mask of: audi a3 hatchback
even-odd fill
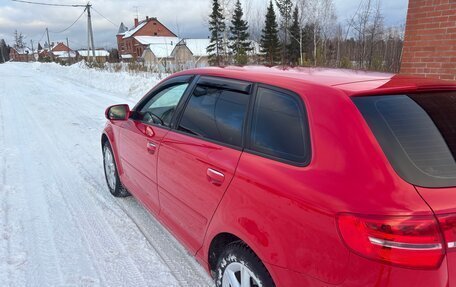
[[[161,82],[131,109],[126,105],[111,106],[106,111],[107,123],[101,139],[107,185],[114,196],[134,196],[181,241],[213,277],[217,286],[286,286],[320,287],[335,286],[395,286],[433,287],[456,286],[456,83],[387,74],[321,69],[248,68],[212,68],[191,70],[175,74]]]

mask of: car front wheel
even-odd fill
[[[229,244],[219,257],[216,272],[216,287],[275,287],[274,283],[266,268],[261,261],[250,248],[249,248],[244,244],[240,242],[236,242]]]
[[[114,156],[110,144],[107,140],[103,146],[103,160],[105,176],[108,187],[112,195],[116,197],[125,197],[130,195],[129,193],[122,185],[119,178],[115,161]]]

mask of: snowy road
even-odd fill
[[[94,88],[93,79],[97,74],[92,75],[91,84],[80,76],[78,81],[72,75],[69,68],[35,64],[8,63],[0,65],[0,286],[211,286],[211,281],[204,271],[173,237],[132,198],[118,199],[111,197],[106,187],[103,174],[100,144],[100,135],[105,122],[103,112],[108,105],[116,103],[130,103],[141,95],[134,94],[127,100],[120,92],[109,93],[107,87],[118,83],[108,83],[109,75],[105,78],[100,71],[100,88]]]

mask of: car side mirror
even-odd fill
[[[118,105],[114,105],[107,108],[105,112],[105,117],[110,120],[127,120],[130,116],[131,111],[130,110],[129,106],[126,104],[122,104]]]

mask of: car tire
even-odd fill
[[[275,285],[269,273],[263,263],[249,247],[240,241],[231,243],[224,249],[218,259],[215,275],[216,287],[242,286],[263,287],[274,287]],[[248,278],[249,284],[247,285],[243,285],[242,278]],[[230,280],[237,280],[236,284],[230,283]]]
[[[103,164],[105,177],[108,188],[111,194],[116,197],[126,197],[131,195],[123,186],[120,180],[117,170],[118,170],[116,164],[113,151],[109,142],[110,141],[106,141],[103,146]]]

